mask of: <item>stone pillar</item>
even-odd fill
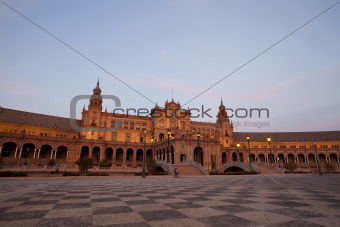
[[[51,150],[51,154],[50,159],[54,158],[53,157],[53,150]]]
[[[56,159],[57,150],[55,150],[54,159]]]
[[[38,152],[37,159],[39,159],[40,155],[40,150],[42,149],[39,149]]]
[[[116,152],[117,151],[113,150],[112,158],[111,162],[112,160],[112,166],[115,167],[116,165]]]
[[[68,159],[69,151],[67,151],[66,160]]]
[[[36,153],[36,149],[34,149],[33,160],[35,157]]]
[[[18,148],[16,148],[14,158],[16,158]]]
[[[124,150],[123,153],[123,167],[126,167],[126,150]]]
[[[19,158],[21,158],[22,150],[24,148],[21,148],[19,154]]]
[[[135,149],[133,152],[133,167],[137,166],[136,165],[136,157],[137,153],[136,155],[137,151]]]
[[[0,149],[0,153],[1,155],[2,148],[1,146]]]

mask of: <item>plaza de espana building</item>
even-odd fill
[[[215,171],[224,171],[229,163],[249,163],[249,152],[252,164],[273,163],[276,167],[288,162],[295,162],[302,169],[316,168],[318,160],[322,167],[329,162],[339,169],[340,155],[339,147],[340,143],[340,131],[294,132],[234,132],[234,128],[228,116],[222,101],[219,107],[216,123],[192,121],[190,117],[190,110],[182,110],[180,104],[173,101],[165,103],[165,107],[160,107],[156,104],[149,116],[124,115],[102,110],[102,101],[101,90],[98,82],[94,90],[87,108],[83,108],[81,120],[74,120],[81,130],[73,129],[69,118],[58,117],[4,108],[0,114],[0,150],[3,165],[18,166],[26,164],[30,166],[40,166],[47,165],[52,158],[57,163],[66,167],[75,167],[75,161],[82,157],[92,158],[95,163],[104,159],[109,160],[112,164],[112,168],[137,168],[142,166],[144,154],[147,159],[153,159],[168,165],[183,163],[199,163],[208,172]]]

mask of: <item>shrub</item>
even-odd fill
[[[285,163],[283,167],[287,169],[290,173],[293,173],[298,167],[296,163],[291,161],[292,162]]]
[[[48,163],[49,166],[53,166],[55,164],[55,160],[51,159],[50,159]]]
[[[108,176],[110,175],[106,173],[94,172],[89,172],[85,175],[88,176]]]
[[[108,161],[110,160],[104,159],[99,163],[99,167],[111,167],[112,164]]]
[[[18,177],[27,176],[27,173],[25,172],[17,172],[8,171],[4,172],[0,172],[0,177]]]
[[[80,176],[80,173],[78,172],[65,172],[64,171],[63,176]]]
[[[157,175],[155,174],[159,175],[157,173],[157,168],[156,161],[154,160],[150,160],[146,162],[146,167],[149,173],[153,175]]]
[[[137,172],[139,173],[135,173],[135,176],[142,176],[144,174],[141,172]],[[149,175],[149,173],[145,173],[145,175]]]
[[[76,161],[75,164],[79,166],[79,171],[81,176],[83,176],[87,174],[88,173],[88,169],[89,169],[93,166],[93,162],[92,159],[88,158],[78,158],[80,159]]]
[[[327,172],[333,173],[335,169],[335,166],[331,163],[326,162],[324,166],[326,168]]]

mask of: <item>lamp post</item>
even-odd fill
[[[251,160],[250,145],[250,138],[248,134],[247,137],[246,136],[248,143],[249,157],[249,171],[251,171]]]
[[[143,169],[142,178],[145,178],[145,167],[146,163],[145,159],[146,155],[145,153],[146,145],[146,138],[147,130],[145,130],[143,131],[144,135],[144,143],[143,158]]]
[[[154,157],[153,144],[154,138],[153,140],[153,135],[151,139],[152,147],[151,146],[152,150],[151,148],[152,151],[152,160]]]
[[[316,157],[316,161],[318,166],[318,171],[319,175],[322,175],[320,164],[317,151],[317,146],[315,141],[314,144]]]
[[[272,166],[273,160],[273,159],[271,151],[271,144],[270,146],[271,138],[269,137],[268,136],[267,140],[269,143],[270,155],[269,153],[270,157],[270,163]]]
[[[167,160],[165,161],[169,162],[169,144],[171,133],[169,129],[168,129],[167,133],[168,139],[167,153],[167,159],[166,157]]]
[[[201,157],[200,151],[201,152],[199,141],[200,137],[200,133],[199,131],[197,135],[198,141],[198,147],[197,158],[197,162],[200,163],[201,163],[201,159],[200,161]]]
[[[241,144],[237,143],[237,152],[238,158],[238,162],[240,162],[240,158],[239,149],[240,145]]]

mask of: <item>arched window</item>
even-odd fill
[[[31,135],[31,132],[29,130],[28,135]]]
[[[13,133],[13,130],[11,129],[10,128],[9,133]]]
[[[196,129],[194,127],[192,130],[193,135],[194,134],[196,134]]]
[[[130,124],[130,129],[134,129],[134,123],[132,121]]]
[[[146,124],[144,123],[143,122],[142,127],[143,130],[146,129]]]
[[[185,123],[182,123],[182,129],[185,130]]]
[[[207,130],[207,134],[209,137],[210,133],[210,130],[208,128]]]
[[[200,133],[200,128],[197,129],[197,134]]]
[[[127,129],[128,127],[128,122],[124,122],[124,128]]]
[[[202,134],[205,134],[205,129],[202,129]]]
[[[164,122],[162,120],[160,123],[160,127],[163,128],[164,126]]]
[[[211,135],[214,135],[214,131],[215,130],[211,129]]]
[[[136,125],[136,129],[140,129],[140,123],[137,123]]]
[[[56,137],[59,137],[59,134],[56,134]]]
[[[113,119],[111,122],[111,127],[113,127],[113,129],[116,125],[116,123]]]

